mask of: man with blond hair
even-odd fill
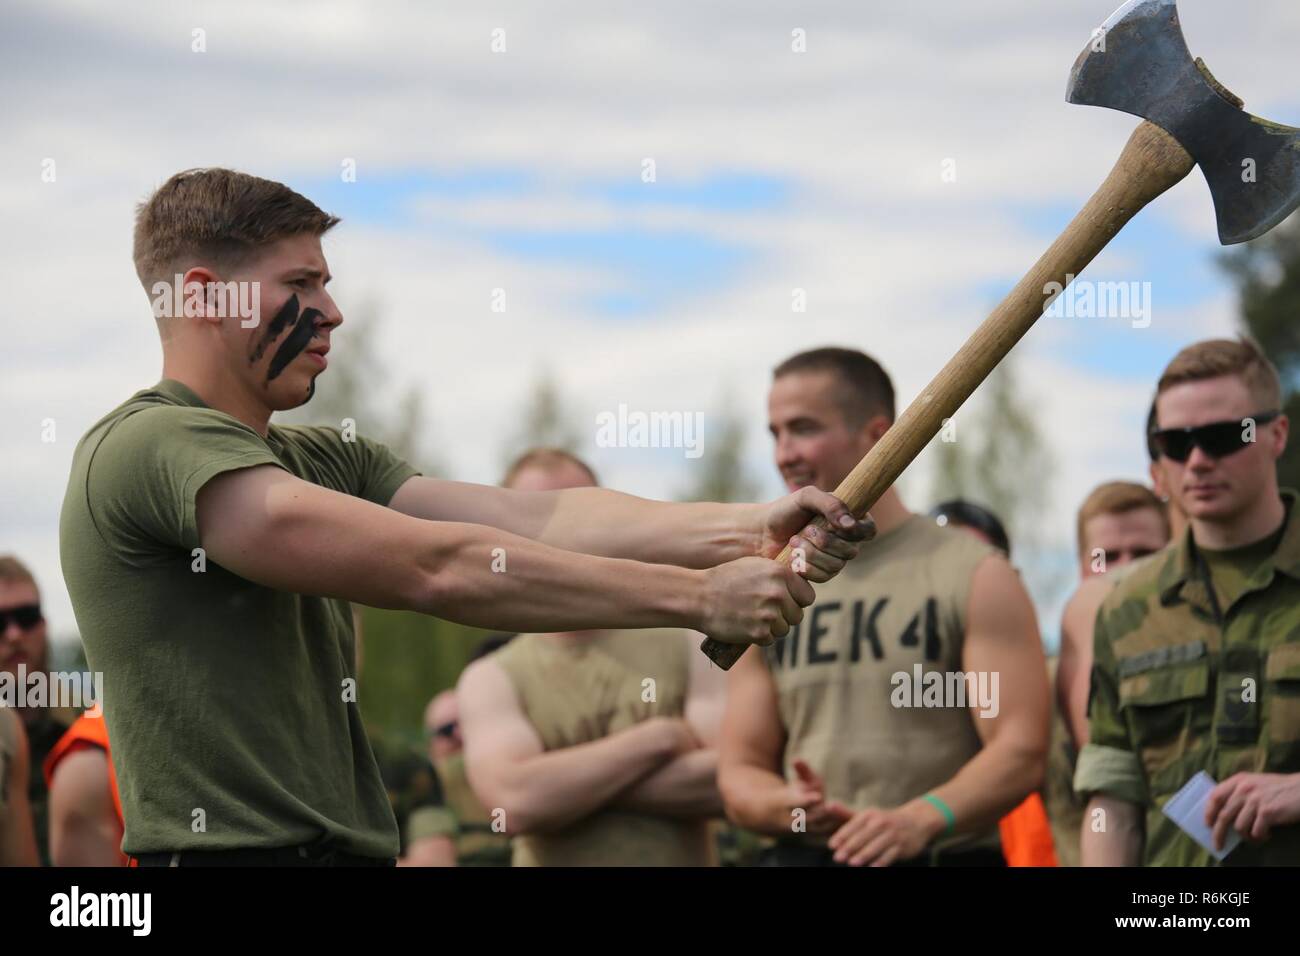
[[[1276,463],[1286,448],[1288,429],[1277,371],[1253,341],[1209,340],[1184,348],[1169,364],[1158,382],[1156,423],[1151,435],[1166,490],[1188,519],[1188,529],[1170,549],[1136,567],[1106,595],[1095,624],[1088,741],[1079,756],[1074,788],[1089,799],[1081,832],[1083,865],[1215,865],[1220,860],[1162,811],[1170,799],[1201,771],[1215,782],[1197,822],[1211,828],[1210,840],[1227,865],[1296,865],[1300,860],[1300,713],[1295,701],[1300,679],[1300,522],[1296,492],[1279,488]],[[1244,841],[1230,850],[1230,833]]]
[[[1074,793],[1072,785],[1079,750],[1087,741],[1087,704],[1092,662],[1093,625],[1099,605],[1114,583],[1168,544],[1170,533],[1169,510],[1153,491],[1136,482],[1114,481],[1097,486],[1086,498],[1077,515],[1077,548],[1080,584],[1063,609],[1059,652],[1056,663],[1052,745],[1045,788],[1059,861],[1066,866],[1079,865],[1079,832],[1085,803]]]

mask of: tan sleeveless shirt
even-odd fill
[[[672,629],[601,631],[578,644],[549,635],[520,635],[492,656],[513,683],[521,708],[548,752],[601,739],[655,716],[683,717],[689,680],[688,643],[682,630]],[[613,809],[603,809],[560,830],[517,837],[514,842],[514,866],[686,866],[714,864],[715,853],[705,820],[685,820]]]
[[[920,665],[922,688],[928,672],[960,673],[972,574],[980,562],[996,551],[968,533],[938,527],[927,517],[916,515],[871,543],[833,581],[816,586],[816,599],[798,628],[764,651],[763,659],[773,675],[779,697],[779,711],[787,737],[784,759],[786,779],[796,779],[792,762],[801,757],[825,780],[828,798],[855,808],[895,808],[951,779],[981,749],[968,699],[963,707],[944,697],[944,706],[918,706],[926,697],[916,691],[916,665]],[[995,826],[985,832],[954,837],[940,845],[998,846],[999,834]],[[800,839],[824,843],[826,838],[808,834]]]

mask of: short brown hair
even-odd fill
[[[1237,340],[1218,339],[1199,342],[1182,349],[1164,370],[1157,387],[1157,398],[1168,389],[1180,384],[1231,375],[1240,377],[1260,407],[1259,412],[1280,410],[1282,400],[1280,378],[1276,368],[1263,353],[1259,345],[1251,339],[1244,336]]]
[[[34,588],[38,586],[33,575],[26,565],[12,555],[0,555],[0,582],[9,583],[16,583],[23,582],[30,583]]]
[[[1085,526],[1093,517],[1109,514],[1123,514],[1146,508],[1154,509],[1160,517],[1166,540],[1171,535],[1171,529],[1166,507],[1152,490],[1141,484],[1125,481],[1112,481],[1098,486],[1086,498],[1079,510],[1077,520],[1077,538],[1080,555],[1086,553]]]
[[[799,353],[785,360],[774,369],[773,380],[779,379],[787,374],[828,371],[834,373],[841,383],[839,404],[846,420],[854,427],[860,427],[876,415],[885,415],[892,424],[895,418],[895,395],[892,382],[882,366],[874,359],[859,350],[834,347],[824,347]]]
[[[599,484],[593,469],[578,457],[563,449],[548,447],[539,447],[525,451],[512,462],[501,482],[502,487],[510,487],[521,473],[529,468],[537,468],[548,474],[553,474],[568,466],[574,466],[586,472],[595,486]]]
[[[236,268],[258,250],[282,238],[303,234],[321,235],[341,221],[281,183],[224,168],[196,168],[174,174],[137,208],[133,249],[136,273],[148,292],[155,281],[166,281],[196,262],[210,262],[225,268]]]

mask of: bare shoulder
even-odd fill
[[[1027,596],[1028,592],[1019,573],[1006,557],[995,549],[989,548],[977,555],[971,582],[971,604],[973,608],[976,604],[992,605],[1010,596]],[[981,543],[976,541],[977,546]]]
[[[498,700],[504,695],[508,698],[514,698],[508,675],[498,662],[493,659],[495,655],[490,654],[475,661],[465,668],[456,685],[457,695],[465,701],[474,700]]]
[[[1085,625],[1090,628],[1098,610],[1106,597],[1117,583],[1106,576],[1097,575],[1083,580],[1069,598],[1063,611],[1063,627],[1072,629]]]
[[[105,799],[111,801],[111,789],[109,771],[109,757],[105,751],[97,747],[82,747],[60,760],[51,781],[50,792],[52,805],[80,807],[89,804],[97,805]]]

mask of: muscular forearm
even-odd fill
[[[508,533],[478,525],[449,523],[430,525],[430,539],[413,558],[422,566],[418,591],[409,601],[410,608],[460,623],[492,629],[535,632],[604,628],[699,627],[703,618],[704,584],[701,572],[659,564],[646,564],[564,551]]]
[[[1086,809],[1080,834],[1081,864],[1085,866],[1137,866],[1141,864],[1144,836],[1140,810],[1136,805],[1119,799],[1098,794],[1091,798]]]
[[[598,487],[539,492],[527,492],[425,478],[413,478],[401,487],[389,505],[405,514],[437,521],[462,521],[485,525],[561,549],[595,555],[703,569],[757,553],[761,523],[760,505],[657,502]]]
[[[553,510],[537,539],[554,546],[587,553],[702,569],[758,553],[761,518],[759,507],[751,505],[702,503],[668,503],[648,500],[602,488],[577,488],[556,492]]]
[[[651,724],[642,724],[623,732],[589,743],[547,752],[518,762],[500,774],[499,779],[507,830],[512,833],[529,833],[557,829],[591,814],[610,803],[625,789],[661,766],[673,756],[672,739]]]
[[[769,835],[790,834],[793,819],[790,815],[785,800],[786,782],[778,773],[756,766],[743,764],[729,764],[719,769],[719,786],[728,818],[741,827]]]
[[[639,780],[618,796],[614,803],[621,808],[658,815],[685,818],[718,817],[723,815],[723,807],[717,781],[717,751],[710,749],[702,749],[679,756]]]
[[[1018,805],[1043,782],[1046,754],[1039,748],[996,739],[988,744],[946,783],[931,791],[951,809],[956,820],[955,832],[968,832],[981,830],[993,824]]]

